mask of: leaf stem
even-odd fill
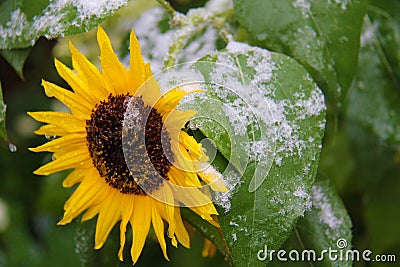
[[[175,10],[170,4],[170,3],[165,0],[157,0],[158,4],[159,2],[161,6],[167,11],[171,18],[173,20],[177,12]]]

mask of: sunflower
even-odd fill
[[[190,248],[190,239],[181,217],[180,206],[187,206],[209,223],[218,227],[217,212],[211,200],[210,191],[203,185],[209,185],[213,191],[227,191],[219,174],[207,163],[208,159],[199,143],[184,130],[184,125],[197,112],[176,110],[176,106],[184,96],[192,92],[178,86],[161,96],[159,87],[151,72],[149,63],[145,64],[140,52],[140,46],[133,30],[130,36],[130,65],[128,69],[120,62],[105,31],[99,27],[97,33],[97,39],[100,49],[101,72],[82,54],[70,42],[73,70],[55,59],[55,66],[60,76],[68,83],[72,90],[65,89],[47,81],[41,81],[47,97],[54,97],[64,104],[71,112],[28,112],[36,120],[47,124],[39,128],[35,133],[39,135],[59,137],[30,150],[34,152],[53,152],[53,160],[33,172],[38,175],[47,175],[69,169],[74,169],[63,181],[63,187],[70,187],[79,184],[64,206],[64,215],[58,225],[66,225],[82,213],[82,222],[97,217],[94,249],[101,249],[112,229],[119,221],[120,233],[120,246],[118,257],[122,262],[127,228],[130,223],[132,237],[131,256],[133,263],[137,262],[142,250],[151,225],[162,250],[164,257],[168,260],[164,230],[164,223],[168,223],[167,235],[171,240],[172,245],[177,247],[178,243]]]

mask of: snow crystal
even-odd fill
[[[224,208],[225,212],[227,212],[230,210],[231,206],[230,200],[232,196],[233,192],[237,191],[239,189],[240,185],[243,181],[241,181],[241,177],[236,171],[232,169],[232,166],[228,165],[227,171],[226,171],[222,174],[223,180],[229,192],[215,192],[214,201],[214,203]]]
[[[312,192],[313,206],[317,209],[321,211],[320,216],[320,220],[327,225],[332,229],[334,230],[336,229],[343,223],[342,220],[337,218],[333,212],[331,204],[329,201],[328,197],[324,193],[322,188],[318,186],[313,186],[312,188]]]
[[[298,100],[295,104],[295,106],[299,108],[304,110],[298,118],[299,119],[305,119],[307,115],[308,116],[317,116],[322,113],[325,109],[325,103],[324,96],[318,92],[317,87],[315,91],[314,89],[311,94],[310,98],[304,99],[305,98],[304,93],[296,93],[295,95],[298,99]]]
[[[76,1],[66,1],[71,3],[78,8],[77,9],[80,19],[84,19],[89,18],[93,16],[99,17],[105,13],[119,9],[121,7],[126,5],[128,1],[126,0],[80,0]]]
[[[311,195],[306,193],[302,187],[298,187],[294,193],[293,192],[294,196],[296,196],[305,200],[305,205],[304,203],[305,210],[311,210],[312,204],[312,199]]]
[[[308,0],[296,0],[293,4],[294,7],[296,8],[300,8],[302,14],[304,18],[308,18],[309,16],[309,15],[311,4]]]
[[[191,65],[182,64],[165,70],[155,74],[154,77],[157,81],[161,89],[162,93],[164,93],[172,89],[177,86],[179,86],[184,90],[188,92],[204,88],[204,78],[200,72],[188,67]]]
[[[232,239],[234,242],[237,241],[237,234],[235,233],[232,234]]]
[[[232,221],[230,221],[229,225],[232,226],[234,226],[239,227],[239,226],[236,222]]]

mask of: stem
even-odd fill
[[[170,67],[173,67],[175,64],[177,56],[184,45],[185,44],[188,37],[186,34],[182,34],[181,36],[180,34],[170,47],[168,53],[168,55],[164,62],[164,69],[166,69]]]
[[[162,7],[166,10],[171,18],[171,20],[173,20],[176,14],[176,12],[174,8],[170,5],[170,3],[165,0],[157,0],[157,2],[159,2]]]

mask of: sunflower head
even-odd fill
[[[140,52],[140,47],[133,30],[130,36],[130,65],[127,69],[118,59],[112,48],[110,40],[102,28],[98,28],[97,36],[100,52],[101,72],[70,43],[73,70],[55,59],[55,65],[59,74],[69,85],[71,89],[66,89],[46,81],[42,83],[47,96],[56,98],[68,108],[71,112],[54,112],[50,111],[28,112],[33,118],[47,124],[37,129],[36,134],[59,137],[40,146],[29,149],[34,152],[53,152],[53,160],[33,172],[39,175],[47,175],[67,169],[73,169],[63,182],[63,186],[68,187],[79,184],[64,206],[64,215],[59,224],[64,226],[81,214],[83,222],[97,216],[95,240],[95,249],[101,248],[113,227],[119,222],[120,234],[120,249],[117,257],[122,260],[128,224],[132,228],[131,249],[131,257],[134,264],[140,255],[151,225],[165,256],[168,260],[164,230],[164,222],[168,223],[167,235],[174,246],[181,244],[186,247],[190,246],[189,236],[181,218],[179,206],[187,206],[208,222],[218,227],[216,218],[218,214],[210,198],[210,194],[202,188],[204,184],[210,184],[213,191],[227,191],[220,177],[206,162],[208,159],[199,143],[183,129],[184,125],[196,113],[192,111],[181,111],[176,109],[179,102],[189,92],[179,86],[161,96],[159,87],[151,72],[149,64],[145,64]]]

